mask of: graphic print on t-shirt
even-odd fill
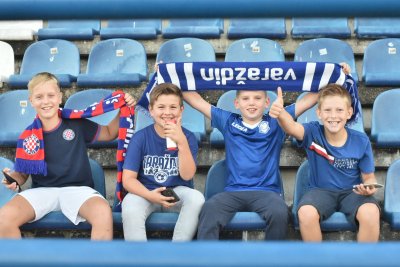
[[[163,156],[153,155],[146,155],[143,160],[143,166],[144,174],[149,176],[153,174],[154,180],[158,183],[163,183],[167,181],[170,176],[179,176],[178,161],[178,157],[172,157],[168,153]]]

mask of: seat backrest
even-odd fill
[[[225,56],[225,61],[230,62],[249,62],[272,61],[285,61],[285,57],[284,52],[280,44],[274,41],[262,38],[247,38],[245,39],[241,39],[231,43],[227,49]]]
[[[112,73],[122,73],[126,74],[133,73],[137,73],[143,77],[147,77],[147,59],[145,50],[142,44],[134,40],[121,38],[114,39],[111,39],[98,42],[92,49],[89,55],[87,67],[87,74],[94,73],[98,74],[105,73],[109,74]]]
[[[5,185],[0,183],[0,207],[1,207],[5,204],[12,198],[16,195],[16,192],[13,191],[6,188]],[[0,167],[2,171],[4,168],[8,168],[12,170],[14,169],[14,163],[10,160],[6,158],[2,157],[0,157]],[[4,178],[4,176],[2,172],[0,172],[0,180],[1,182]]]
[[[211,62],[216,60],[215,52],[213,46],[208,42],[202,39],[194,38],[176,38],[178,39],[173,39],[166,42],[161,45],[157,55],[156,62],[170,63],[177,62],[204,62],[211,61]]]
[[[100,164],[96,161],[92,159],[89,159],[92,175],[93,180],[94,184],[94,189],[100,193],[103,197],[106,197],[106,193],[105,178],[104,172]]]
[[[138,28],[143,28],[141,27],[149,28],[153,28],[157,30],[155,31],[159,34],[161,33],[162,21],[161,19],[122,19],[118,20],[108,20],[108,28],[119,28],[123,27]]]
[[[79,91],[69,96],[65,103],[64,107],[70,109],[82,109],[86,108],[91,105],[98,102],[111,94],[114,91],[107,89],[89,89],[87,90]],[[117,115],[119,111],[115,109],[114,111],[108,112],[104,114],[90,118],[89,119],[101,125],[108,125],[111,121]]]
[[[400,159],[398,159],[393,162],[390,165],[387,171],[386,180],[385,179],[384,202],[384,211],[385,213],[400,212],[400,181],[399,177],[400,171]]]
[[[76,29],[76,30],[84,28],[88,28],[92,29],[97,35],[99,33],[101,25],[101,21],[99,20],[49,20],[48,23],[47,28],[65,28]]]
[[[295,181],[294,191],[293,200],[293,210],[297,210],[297,207],[299,202],[302,197],[307,191],[309,186],[310,172],[309,167],[308,160],[305,160],[300,166],[296,174]]]
[[[170,19],[169,22],[169,27],[186,27],[184,26],[193,27],[199,26],[202,27],[218,27],[222,33],[223,29],[223,20],[221,19]]]
[[[214,163],[209,170],[207,175],[205,184],[204,195],[206,200],[210,198],[214,195],[220,192],[223,192],[226,184],[226,180],[228,175],[227,170],[225,159],[223,159]]]
[[[286,38],[286,31],[285,18],[281,18],[233,18],[229,19],[229,23],[227,35],[228,38],[240,38],[253,37],[276,38]]]
[[[20,74],[36,74],[40,72],[49,72],[55,74],[69,74],[76,77],[80,72],[80,55],[77,47],[74,43],[64,40],[50,39],[48,40],[38,41],[30,45],[25,51],[21,66]]]
[[[330,38],[316,38],[318,39],[313,39],[302,42],[296,49],[295,54],[294,61],[305,62],[327,62],[338,63],[345,62],[350,66],[354,80],[358,81],[358,76],[356,68],[355,60],[353,51],[350,45],[346,42],[341,40]]]
[[[354,31],[358,39],[359,38],[381,38],[400,37],[400,18],[382,17],[355,17],[354,20]]]
[[[293,37],[307,38],[314,37],[325,37],[346,38],[350,37],[351,31],[348,24],[348,20],[346,17],[332,18],[320,18],[315,17],[311,18],[296,17],[292,19],[292,28],[291,33]]]
[[[0,41],[0,82],[7,82],[9,78],[9,76],[14,74],[14,51],[11,45],[5,42]]]
[[[15,146],[19,136],[26,127],[32,123],[36,115],[36,112],[30,104],[28,94],[28,90],[13,90],[0,94],[0,119],[1,123],[0,140],[0,144],[5,145],[10,145]]]

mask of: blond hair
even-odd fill
[[[331,96],[338,96],[346,100],[348,107],[351,107],[351,97],[348,91],[343,87],[339,85],[335,84],[329,84],[318,92],[318,108],[320,108],[325,98]]]
[[[46,72],[42,72],[37,74],[29,81],[28,86],[29,95],[31,95],[33,92],[33,88],[34,88],[38,85],[45,82],[51,81],[55,82],[58,88],[60,89],[60,85],[58,80],[56,76],[50,73]]]
[[[173,95],[177,96],[180,100],[180,105],[182,108],[183,104],[183,96],[182,92],[179,87],[171,83],[163,83],[154,87],[150,94],[150,99],[149,104],[152,108],[154,104],[161,95]]]

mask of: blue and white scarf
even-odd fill
[[[226,90],[268,90],[275,91],[279,85],[283,91],[310,92],[317,92],[322,88],[331,83],[339,84],[348,90],[352,99],[352,105],[354,112],[348,123],[354,123],[360,115],[358,94],[356,82],[350,75],[345,75],[340,65],[332,63],[296,62],[195,62],[193,63],[171,63],[159,64],[157,73],[153,76],[141,98],[138,103],[141,107],[148,108],[150,92],[156,84],[166,83],[166,82],[175,84],[183,91]]]

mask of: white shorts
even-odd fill
[[[46,187],[27,189],[18,194],[25,198],[30,204],[34,210],[35,214],[35,219],[30,222],[36,221],[53,211],[61,211],[70,221],[76,225],[86,220],[79,215],[79,209],[85,201],[92,197],[100,197],[104,199],[102,195],[92,188],[85,186],[72,186],[68,187]]]

